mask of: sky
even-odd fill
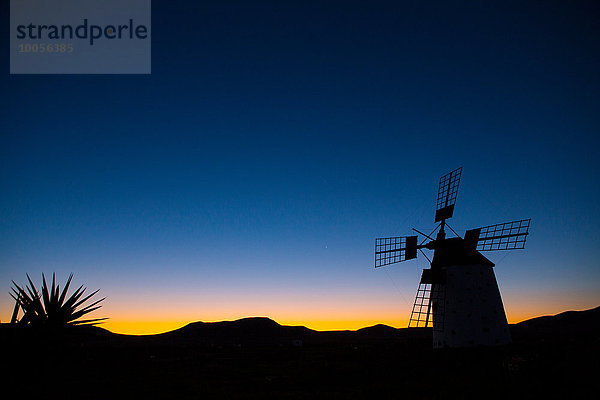
[[[10,75],[8,71],[8,2],[2,2],[0,106],[0,320],[9,321],[14,301],[8,295],[12,279],[24,285],[27,272],[39,283],[42,271],[63,281],[73,271],[75,283],[84,284],[107,298],[94,317],[110,317],[103,327],[119,333],[159,333],[196,321],[231,320],[251,316],[267,316],[283,324],[304,325],[318,330],[353,329],[380,323],[405,328],[422,269],[428,266],[426,258],[374,269],[374,238],[433,230],[438,177],[462,165],[464,169],[455,212],[449,224],[461,234],[467,229],[524,218],[533,218],[526,250],[485,253],[493,261],[509,322],[570,310],[580,310],[600,306],[599,230],[600,26],[597,3],[591,1],[403,2],[233,1],[192,2],[154,0],[152,6],[152,75]]]

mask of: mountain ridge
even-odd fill
[[[386,339],[420,337],[431,335],[431,328],[396,328],[383,324],[378,324],[361,328],[356,330],[342,330],[320,331],[303,326],[283,325],[267,317],[247,317],[236,320],[211,322],[196,321],[174,330],[158,334],[142,335],[115,334],[107,330],[110,334],[125,336],[167,338],[203,338],[213,340],[218,339],[224,341],[266,341],[277,339],[294,340],[320,337],[334,340],[355,337],[379,339]],[[600,306],[586,310],[562,312],[554,315],[547,315],[533,318],[510,325],[513,336],[535,336],[548,334],[566,336],[587,334],[600,329]]]
[[[267,317],[248,317],[229,321],[205,322],[201,321],[191,322],[180,328],[162,333],[143,335],[136,335],[115,333],[101,327],[79,327],[68,330],[86,335],[103,336],[112,336],[126,338],[185,339],[239,343],[244,342],[270,342],[280,340],[288,341],[320,338],[329,341],[349,339],[353,338],[390,339],[427,337],[431,335],[431,328],[396,328],[383,324],[378,324],[361,328],[356,330],[343,330],[319,331],[303,326],[283,325]],[[516,338],[522,337],[549,336],[559,337],[588,336],[600,331],[600,306],[586,310],[562,312],[554,315],[546,315],[530,319],[514,324],[510,324],[511,331]],[[3,330],[11,330],[10,324],[1,324]]]

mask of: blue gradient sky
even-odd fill
[[[465,167],[453,225],[458,230],[529,217],[534,219],[527,250],[491,254],[510,320],[600,304],[599,161],[600,31],[595,2],[468,2],[458,6],[418,2],[213,2],[153,1],[153,71],[151,76],[12,76],[8,74],[8,4],[3,4],[2,72],[0,84],[0,319],[7,320],[13,307],[8,292],[11,278],[23,283],[26,273],[57,272],[61,278],[74,271],[77,281],[101,290],[109,298],[100,314],[110,316],[112,329],[130,332],[156,331],[194,320],[214,320],[259,315],[320,328],[356,328],[376,321],[402,327],[408,316],[424,259],[373,270],[374,237],[410,234],[410,227],[432,229],[438,177],[460,165]]]

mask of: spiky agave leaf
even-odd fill
[[[39,299],[40,297],[40,295],[36,289],[36,288],[29,275],[27,273],[26,276],[27,278],[30,286],[26,285],[27,290],[28,290],[32,297],[33,298],[34,297]]]
[[[73,325],[96,325],[103,322],[99,322],[99,321],[103,321],[109,319],[105,317],[106,318],[100,318],[84,320],[73,321],[72,324]]]
[[[84,306],[85,302],[91,299],[100,290],[97,290],[83,298],[86,288],[82,285],[69,296],[68,291],[73,275],[71,273],[62,291],[56,283],[56,277],[54,272],[50,288],[43,273],[42,277],[41,294],[37,291],[31,278],[27,275],[28,283],[24,289],[13,281],[12,293],[10,294],[25,314],[18,323],[25,324],[38,324],[42,323],[54,326],[96,324],[107,318],[100,318],[85,320],[77,320],[83,316],[100,308],[100,304],[105,298],[95,301],[91,304]]]
[[[72,305],[72,308],[75,309],[84,303],[96,294],[99,290],[100,289],[98,289],[87,296],[81,300]]]
[[[13,310],[13,312],[11,318],[11,324],[15,324],[18,320],[18,315],[20,307],[18,300],[11,294],[13,293],[9,294],[15,299],[15,304]]]
[[[21,322],[26,323],[31,320],[40,320],[44,318],[45,312],[37,291],[26,286],[27,292],[13,281],[12,282],[14,286],[12,289],[16,296],[16,302],[17,300],[24,311],[25,315]]]
[[[52,288],[50,296],[50,301],[54,303],[58,300],[57,295],[58,295],[59,287],[60,286],[56,285],[56,277],[55,273],[53,273],[52,278]]]
[[[66,295],[68,291],[71,281],[73,277],[73,273],[71,273],[66,283],[62,293],[58,301],[61,305],[63,303]]]

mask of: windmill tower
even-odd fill
[[[424,238],[420,241],[418,236],[376,238],[375,255],[375,268],[416,258],[419,250],[430,262],[430,268],[423,270],[409,322],[409,327],[433,327],[433,348],[456,347],[491,346],[511,343],[511,338],[503,305],[493,268],[495,264],[480,253],[484,251],[524,249],[531,219],[527,219],[487,226],[466,231],[464,238],[460,237],[446,221],[452,217],[462,173],[462,167],[440,177],[435,217],[436,227],[428,234],[412,229]],[[433,250],[433,259],[429,259],[422,249]],[[456,237],[446,238],[446,226]]]

